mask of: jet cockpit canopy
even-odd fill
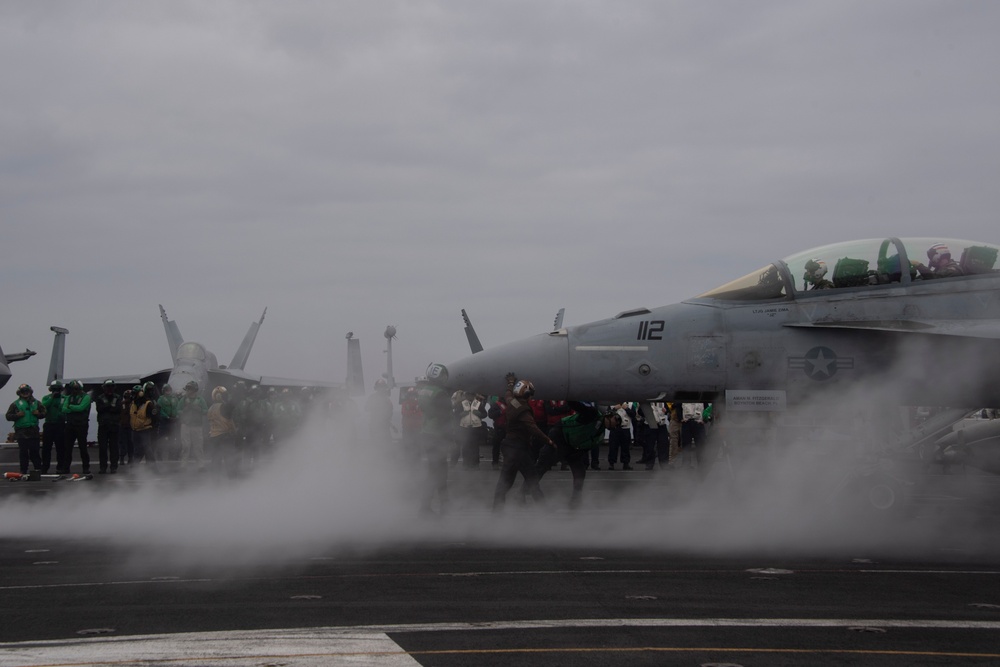
[[[929,262],[929,250],[945,247],[959,268],[959,278],[998,274],[997,260],[1000,246],[956,239],[924,238],[889,238],[861,240],[834,244],[813,249],[790,256],[698,296],[698,298],[738,301],[774,300],[791,298],[814,291],[806,280],[807,262],[813,267],[817,261],[827,267],[825,279],[831,282],[833,288],[867,288],[880,285],[909,285],[926,279],[918,269],[918,265],[925,267]]]
[[[203,345],[196,342],[190,341],[182,344],[177,348],[176,359],[177,362],[186,361],[193,364],[204,364],[209,368],[213,369],[218,368],[218,364],[217,359],[214,353],[207,351]]]

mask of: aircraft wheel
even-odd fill
[[[903,484],[895,478],[883,472],[877,472],[872,474],[860,475],[840,491],[839,500],[836,505],[847,514],[871,517],[890,517],[905,511],[908,499]]]
[[[865,490],[865,497],[868,507],[880,512],[888,512],[898,508],[902,503],[901,489],[898,483],[890,478],[874,481]]]
[[[904,484],[894,477],[884,472],[877,472],[859,478],[856,483],[856,497],[861,510],[869,514],[885,516],[895,515],[904,512],[908,503],[908,497]]]

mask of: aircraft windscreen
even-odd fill
[[[829,288],[855,287],[903,282],[900,266],[900,249],[895,239],[869,239],[830,245],[816,248],[783,259],[788,268],[796,292],[811,291]]]
[[[765,267],[723,285],[708,292],[698,295],[699,298],[707,298],[744,301],[780,299],[786,297],[785,284],[778,269],[773,263]]]
[[[927,278],[928,267],[938,269],[954,263],[950,276],[965,276],[998,273],[997,261],[1000,248],[993,245],[965,240],[933,238],[907,238],[901,240],[906,249],[906,255],[914,266],[919,263],[924,266],[924,271],[914,271],[914,279]]]
[[[783,259],[788,268],[796,293],[833,288],[859,287],[875,285],[905,284],[934,277],[953,277],[996,273],[999,248],[988,244],[951,239],[929,238],[893,238],[855,241],[815,248]]]

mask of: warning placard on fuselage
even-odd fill
[[[786,392],[782,390],[726,390],[726,405],[728,410],[751,412],[765,412],[784,411],[786,407]]]

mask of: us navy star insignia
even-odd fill
[[[788,369],[802,369],[811,380],[824,381],[834,376],[839,369],[852,369],[854,365],[854,358],[846,358],[838,357],[832,349],[822,346],[811,348],[803,357],[788,357]]]

